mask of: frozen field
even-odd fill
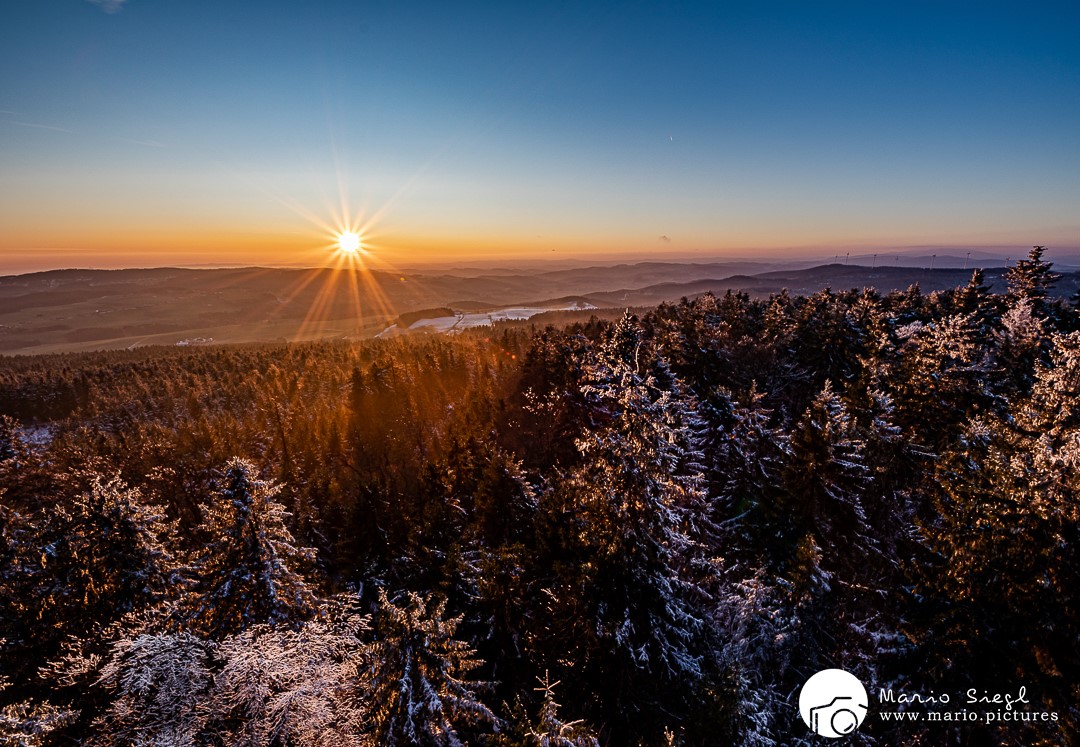
[[[452,316],[435,317],[418,320],[403,330],[397,325],[391,325],[376,336],[382,338],[410,331],[428,330],[433,332],[452,333],[475,327],[490,326],[496,322],[505,321],[526,320],[540,313],[551,311],[582,310],[593,309],[597,307],[587,303],[574,302],[568,305],[556,307],[513,307],[478,313],[459,313]]]

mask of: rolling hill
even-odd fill
[[[161,345],[225,343],[374,336],[406,314],[423,314],[427,308],[484,314],[508,307],[542,308],[647,306],[734,288],[760,298],[787,288],[793,294],[810,294],[828,286],[834,289],[874,287],[885,293],[918,282],[925,292],[965,284],[971,273],[965,270],[831,264],[801,269],[760,263],[645,263],[512,273],[494,270],[491,274],[429,274],[268,268],[192,269],[64,270],[0,277],[0,354],[24,354]],[[1065,273],[1056,291],[1069,296],[1080,287],[1080,273]],[[1003,290],[1002,267],[987,268],[986,279],[995,291]]]

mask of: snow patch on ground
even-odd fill
[[[425,330],[439,333],[452,334],[466,329],[484,326],[490,326],[497,322],[506,321],[526,320],[540,313],[551,311],[586,310],[598,308],[590,303],[575,302],[564,306],[554,307],[512,307],[479,313],[467,313],[459,312],[453,316],[437,317],[417,320],[404,331],[395,324],[388,327],[377,335],[378,338],[389,337],[409,331]]]

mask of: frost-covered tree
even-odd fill
[[[1042,259],[1046,246],[1033,246],[1027,258],[1019,260],[1004,274],[1008,285],[1008,297],[1012,306],[1024,300],[1030,304],[1034,313],[1039,316],[1046,316],[1046,300],[1050,289],[1062,276],[1051,271],[1052,264]]]
[[[281,625],[298,624],[315,612],[315,595],[301,571],[314,560],[314,550],[297,546],[286,524],[289,515],[276,498],[281,488],[272,482],[260,480],[255,465],[241,459],[233,459],[226,465],[221,487],[205,507],[204,530],[208,538],[193,562],[183,571],[190,585],[177,610],[179,618],[194,629],[217,640],[259,624]]]
[[[582,396],[578,384],[580,369],[578,361],[589,343],[583,335],[573,335],[547,330],[537,335],[524,358],[517,396],[522,404],[520,410],[514,414],[507,435],[516,455],[530,468],[545,468],[550,465],[575,463],[579,455],[573,444],[583,428]]]
[[[770,422],[773,413],[763,405],[764,395],[752,386],[744,402],[737,402],[729,392],[717,392],[704,410],[711,426],[706,432],[703,442],[714,519],[721,530],[719,551],[728,557],[733,553],[758,552],[744,525],[747,517],[759,510],[763,497],[777,484],[789,447],[789,436]]]
[[[410,587],[445,593],[448,605],[465,613],[461,629],[486,663],[484,678],[493,673],[493,662],[498,662],[499,694],[512,701],[515,689],[527,685],[532,675],[524,656],[525,641],[521,635],[525,604],[523,589],[526,583],[527,546],[531,541],[537,501],[535,491],[520,464],[506,452],[476,440],[454,445],[445,463],[441,463],[420,499],[432,504],[420,514],[443,523],[441,528],[428,527],[425,536],[442,540],[428,543],[422,551],[413,550],[413,558],[430,558],[424,572],[418,568],[407,576]],[[416,581],[430,577],[434,582],[424,587]]]
[[[462,617],[445,618],[445,603],[429,598],[425,599],[414,593],[408,593],[401,604],[395,604],[380,588],[379,607],[371,653],[370,680],[366,690],[368,715],[377,744],[386,747],[458,747],[466,743],[459,731],[473,727],[490,727],[498,724],[495,714],[479,700],[477,692],[482,684],[465,679],[465,675],[480,665],[471,647],[454,637]]]
[[[990,289],[985,280],[985,272],[978,268],[973,271],[969,282],[962,288],[954,292],[954,303],[958,314],[973,314],[985,310],[990,298]]]
[[[906,431],[908,438],[933,450],[954,434],[956,429],[969,417],[990,407],[994,403],[989,391],[991,366],[989,349],[976,321],[976,312],[957,314],[926,324],[917,321],[897,330],[898,347],[896,361],[880,378],[877,384],[886,389],[891,401],[899,404],[895,410],[895,418]]]
[[[1056,446],[1062,446],[1069,436],[1080,430],[1080,331],[1066,335],[1057,334],[1052,337],[1049,363],[1038,365],[1030,399],[1019,408],[1021,412],[1018,422],[1032,435],[1049,435]]]
[[[504,546],[518,542],[526,536],[537,504],[535,494],[519,463],[507,453],[475,439],[453,443],[446,458],[432,465],[423,477],[416,498],[403,508],[409,519],[409,531],[404,544],[401,573],[410,587],[441,591],[446,595],[450,604],[459,608],[476,595],[480,567],[486,556]]]
[[[875,609],[882,590],[880,537],[871,527],[867,502],[886,498],[875,494],[873,475],[865,460],[865,434],[841,398],[828,383],[792,428],[789,454],[781,474],[781,481],[753,520],[765,556],[761,569],[766,573],[755,582],[762,600],[775,607],[778,624],[764,626],[783,636],[775,657],[790,664],[779,669],[774,686],[784,693],[797,686],[816,670],[837,665],[872,681],[877,652]],[[770,686],[758,684],[754,688],[761,697],[769,697]],[[785,743],[795,743],[795,737],[788,732]]]
[[[973,419],[939,461],[924,488],[929,509],[919,518],[920,535],[927,551],[922,554],[916,590],[920,602],[912,629],[921,670],[953,688],[983,687],[982,682],[1011,680],[1036,683],[1028,689],[1045,710],[1058,712],[1059,721],[1021,736],[1026,743],[1071,744],[1064,736],[1076,733],[1080,718],[1074,681],[1066,674],[1080,667],[1076,636],[1080,626],[1080,554],[1080,424],[1077,401],[1080,371],[1080,333],[1051,336],[1048,362],[1035,365],[1029,398],[1017,394],[1004,416]]]
[[[870,472],[863,458],[865,444],[842,398],[833,390],[830,381],[825,386],[792,429],[790,451],[781,475],[782,489],[763,505],[760,531],[764,544],[779,563],[777,567],[782,570],[809,534],[829,547],[837,565],[857,568],[875,540],[867,532],[866,511],[863,505],[866,490],[870,482]]]
[[[0,670],[12,675],[12,669],[25,657],[20,645],[8,646],[8,637],[15,636],[16,640],[30,635],[24,620],[25,608],[25,598],[33,587],[34,558],[37,554],[33,526],[21,513],[7,506],[4,493],[0,491]]]
[[[74,713],[48,704],[38,704],[27,700],[19,703],[0,707],[0,743],[12,747],[37,747],[48,744],[50,733],[62,728],[74,720]]]
[[[159,600],[172,579],[173,565],[171,553],[164,542],[169,536],[170,528],[159,509],[143,502],[141,492],[136,488],[130,488],[118,479],[94,477],[88,490],[79,495],[53,517],[42,553],[43,595],[37,599],[39,616],[63,609],[74,603],[78,608],[69,610],[99,621],[121,616]]]
[[[26,511],[37,510],[46,510],[56,505],[56,495],[69,476],[58,472],[57,465],[49,460],[28,441],[18,421],[7,415],[0,415],[0,492],[4,493],[3,504]]]
[[[365,620],[348,613],[338,620],[318,618],[295,629],[260,625],[224,640],[216,652],[222,664],[215,677],[214,690],[203,709],[226,747],[270,747],[274,745],[302,745],[313,747],[359,747],[373,744],[364,732],[364,703],[355,697],[358,682],[368,668],[367,648],[356,636],[367,627]]]
[[[1039,682],[1029,689],[1048,711],[1058,711],[1062,722],[1050,726],[1059,736],[1075,730],[1080,714],[1075,705],[1075,684],[1067,674],[1079,668],[1076,630],[1080,629],[1080,555],[1080,431],[1073,429],[1063,439],[1046,432],[1019,432],[1006,421],[972,421],[957,446],[940,461],[927,488],[932,509],[919,526],[927,548],[917,589],[923,621],[912,628],[919,631],[920,671],[953,688],[983,687],[983,681]]]
[[[0,463],[11,463],[9,469],[15,469],[19,467],[26,450],[25,444],[18,430],[18,422],[13,418],[7,415],[0,415]]]
[[[583,391],[589,402],[594,426],[578,441],[584,464],[562,477],[542,498],[538,520],[551,567],[543,607],[534,613],[533,634],[539,637],[551,667],[577,682],[575,696],[595,698],[597,718],[621,733],[658,734],[674,712],[684,711],[710,668],[708,634],[703,612],[715,574],[706,549],[712,526],[701,473],[696,416],[670,373],[656,360],[646,368],[648,358],[636,320],[626,316],[585,367]],[[670,388],[661,387],[653,373],[658,370],[668,378]]]
[[[951,303],[947,305],[952,314],[964,316],[972,315],[979,336],[984,339],[1007,304],[1006,297],[992,293],[983,269],[975,269],[969,281],[964,287],[954,290],[951,295]]]
[[[77,714],[71,711],[46,703],[25,700],[0,706],[0,745],[7,747],[39,747],[48,743],[48,735],[72,722]],[[7,690],[11,683],[5,678],[0,676],[0,692]]]
[[[172,747],[195,747],[203,744],[207,715],[205,705],[212,696],[216,645],[186,632],[174,634],[144,634],[116,641],[101,671],[98,683],[111,694],[112,700],[105,713],[96,720],[93,744],[104,747],[114,745],[158,745]]]
[[[356,695],[368,667],[367,646],[356,636],[366,628],[366,620],[337,605],[323,609],[323,615],[296,628],[260,624],[216,643],[188,632],[131,635],[118,639],[100,662],[93,658],[83,661],[99,671],[96,683],[110,698],[102,714],[94,720],[92,744],[105,746],[119,744],[191,747],[213,744],[229,747],[278,747],[290,745],[369,747],[373,744],[365,731],[365,702]]]
[[[878,589],[895,589],[901,584],[899,559],[911,557],[914,541],[910,529],[916,508],[915,493],[925,466],[933,457],[933,453],[917,444],[898,424],[898,414],[894,399],[883,391],[876,389],[867,392],[865,402],[854,411],[860,436],[863,441],[863,461],[869,471],[869,482],[863,507],[866,513],[868,531],[876,540],[872,562],[865,572],[879,577]]]
[[[1032,384],[1036,363],[1043,360],[1049,341],[1046,321],[1036,313],[1033,302],[1026,297],[1019,297],[1001,317],[999,328],[994,331],[995,361],[999,374],[994,383],[994,388],[1016,398],[1022,397]]]
[[[173,530],[159,509],[145,502],[139,489],[130,488],[117,478],[91,476],[88,488],[62,501],[51,511],[25,517],[4,511],[5,566],[0,581],[11,595],[3,601],[2,633],[8,640],[8,649],[18,660],[24,677],[60,652],[61,643],[69,638],[79,638],[96,647],[100,633],[126,616],[153,607],[163,601],[175,575],[175,562],[165,542]]]
[[[724,720],[729,726],[725,741],[751,747],[776,747],[778,735],[786,729],[782,716],[785,711],[786,694],[778,674],[791,668],[791,650],[789,642],[798,620],[785,594],[785,588],[761,570],[748,565],[730,567],[719,593],[712,618],[720,644],[718,655],[723,665],[728,686],[733,692],[731,711]],[[723,725],[714,723],[713,728],[722,733]],[[739,574],[753,574],[741,579]]]
[[[542,700],[537,721],[528,731],[525,737],[525,743],[531,747],[599,747],[599,742],[591,730],[580,720],[567,722],[562,720],[559,715],[560,704],[555,700],[554,688],[558,686],[559,682],[551,682],[546,676],[537,690],[542,693]]]
[[[867,335],[849,312],[849,301],[841,298],[827,288],[804,299],[798,305],[785,359],[807,371],[811,395],[827,381],[847,381],[857,373],[861,356],[866,352]]]

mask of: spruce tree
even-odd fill
[[[581,720],[568,722],[562,720],[559,715],[560,704],[555,701],[554,688],[560,684],[559,682],[552,683],[546,676],[541,682],[541,687],[536,689],[543,694],[537,723],[529,729],[524,743],[530,747],[599,747],[599,741]]]
[[[206,744],[204,731],[213,691],[216,645],[189,633],[142,634],[118,640],[114,643],[101,671],[98,683],[111,694],[112,700],[106,711],[95,720],[95,733],[89,744],[104,747],[120,744],[143,745],[169,745],[173,747],[197,747]]]
[[[1045,319],[1036,312],[1034,302],[1027,298],[1021,297],[1013,303],[1000,319],[1000,324],[993,334],[994,350],[996,367],[1000,373],[993,383],[993,389],[1010,398],[1022,397],[1028,393],[1033,382],[1035,366],[1039,362],[1044,362],[1049,344],[1049,330]]]
[[[918,587],[923,623],[915,625],[921,670],[944,686],[959,690],[986,687],[984,682],[1022,682],[1043,705],[1034,709],[1058,712],[1061,720],[1043,733],[1074,733],[1080,718],[1075,699],[1075,683],[1066,675],[1080,667],[1075,635],[1080,623],[1080,577],[1078,496],[1080,492],[1080,455],[1074,430],[1064,444],[1056,445],[1052,436],[1019,434],[1006,421],[972,421],[961,441],[941,461],[927,490],[934,510],[920,524],[927,550]]]
[[[326,617],[312,620],[295,629],[260,625],[223,640],[216,653],[222,664],[215,675],[213,692],[200,709],[208,715],[209,724],[227,747],[294,744],[315,747],[352,747],[371,744],[365,729],[365,702],[355,694],[369,667],[369,647],[356,636],[367,629],[366,619],[350,613],[339,615],[329,608]]]
[[[1029,302],[1034,313],[1040,316],[1045,316],[1047,312],[1046,300],[1050,289],[1062,276],[1051,271],[1053,264],[1042,259],[1046,246],[1033,246],[1027,258],[1019,260],[1005,273],[1010,303],[1014,305],[1023,300]]]
[[[25,457],[26,447],[19,431],[18,423],[15,419],[7,415],[0,415],[0,464],[8,463],[7,469],[19,469]]]
[[[242,459],[233,459],[227,463],[220,488],[205,507],[203,530],[208,539],[184,572],[189,587],[179,605],[177,615],[184,624],[217,640],[259,624],[296,625],[315,612],[315,596],[302,571],[314,561],[314,550],[297,546],[286,524],[289,515],[276,499],[281,489],[275,483],[259,479],[255,465]]]
[[[1067,674],[1080,667],[1076,643],[1080,620],[1080,555],[1080,420],[1076,405],[1080,364],[1080,333],[1052,336],[1049,359],[1028,373],[1033,380],[1030,397],[1013,388],[1011,405],[1004,414],[972,419],[949,449],[945,450],[923,485],[928,509],[920,516],[919,531],[924,548],[916,574],[917,613],[906,627],[915,642],[920,671],[953,690],[985,689],[984,682],[1007,681],[1024,683],[1033,699],[1032,710],[1055,711],[1060,719],[1052,723],[1010,729],[979,726],[970,728],[985,739],[1014,738],[1030,744],[1067,744],[1080,723],[1074,680]]]
[[[773,413],[764,406],[764,394],[752,386],[744,402],[735,402],[728,393],[718,392],[712,399],[716,404],[703,408],[711,426],[706,430],[703,445],[714,520],[722,529],[717,550],[729,558],[733,552],[743,559],[750,554],[757,556],[760,549],[756,540],[750,536],[748,526],[760,512],[762,500],[780,480],[780,472],[788,455],[789,437],[782,429],[770,424]]]
[[[915,322],[898,330],[899,344],[893,365],[884,371],[878,385],[886,389],[895,407],[895,419],[911,441],[933,451],[955,435],[956,430],[970,417],[993,406],[995,402],[991,394],[991,352],[973,312],[953,315],[928,323]]]
[[[585,364],[583,392],[588,399],[593,426],[578,442],[584,463],[558,480],[541,499],[538,520],[550,571],[543,607],[535,612],[531,634],[539,637],[552,668],[561,667],[565,681],[576,682],[575,698],[596,700],[596,720],[608,722],[616,741],[630,733],[659,735],[664,725],[686,711],[712,665],[704,612],[716,574],[706,551],[711,525],[701,471],[697,417],[669,371],[645,348],[637,321],[628,315],[616,325],[593,359]],[[662,372],[674,388],[659,387],[655,370]]]
[[[493,726],[497,721],[493,712],[479,700],[477,692],[481,684],[464,679],[466,674],[480,665],[469,645],[453,637],[462,617],[446,618],[444,602],[409,592],[401,604],[391,602],[384,589],[380,589],[369,685],[367,689],[369,716],[376,742],[384,747],[458,747],[466,742],[459,732],[470,727]]]
[[[764,525],[760,528],[764,538],[774,537],[765,543],[772,551],[780,569],[784,568],[804,545],[804,538],[811,535],[830,548],[835,563],[845,565],[849,571],[860,567],[874,540],[866,532],[866,512],[863,505],[864,495],[870,483],[870,471],[863,458],[865,444],[843,400],[832,388],[829,381],[794,426],[790,442],[790,450],[781,474],[782,490],[762,506]]]
[[[11,512],[4,512],[7,565],[1,582],[14,594],[5,600],[3,626],[11,653],[17,655],[24,676],[60,653],[61,644],[69,638],[82,639],[93,649],[100,644],[99,635],[129,615],[150,609],[164,601],[167,592],[175,581],[175,561],[165,541],[173,529],[156,507],[146,504],[140,491],[115,478],[91,475],[89,488],[59,502],[54,510],[25,518]]]
[[[6,505],[24,510],[47,510],[56,503],[53,495],[62,490],[70,490],[70,485],[63,485],[68,476],[60,474],[55,464],[29,444],[18,421],[7,415],[0,415],[0,490],[4,495],[3,501]]]
[[[0,744],[12,747],[41,747],[49,743],[49,735],[74,721],[76,714],[68,710],[56,707],[50,704],[25,700],[0,706]],[[6,690],[10,684],[6,679],[0,677],[0,692]]]
[[[969,282],[962,288],[954,291],[954,303],[956,312],[962,314],[981,314],[985,312],[990,301],[990,288],[986,284],[984,271],[978,268],[973,271]]]
[[[881,539],[871,528],[867,502],[882,499],[874,494],[873,474],[865,459],[866,436],[842,399],[828,382],[793,427],[788,455],[781,473],[781,483],[768,495],[754,521],[765,555],[764,568],[768,574],[785,632],[782,656],[798,663],[780,675],[780,689],[793,688],[816,670],[832,666],[847,669],[872,682],[877,655],[874,618],[881,587]]]

